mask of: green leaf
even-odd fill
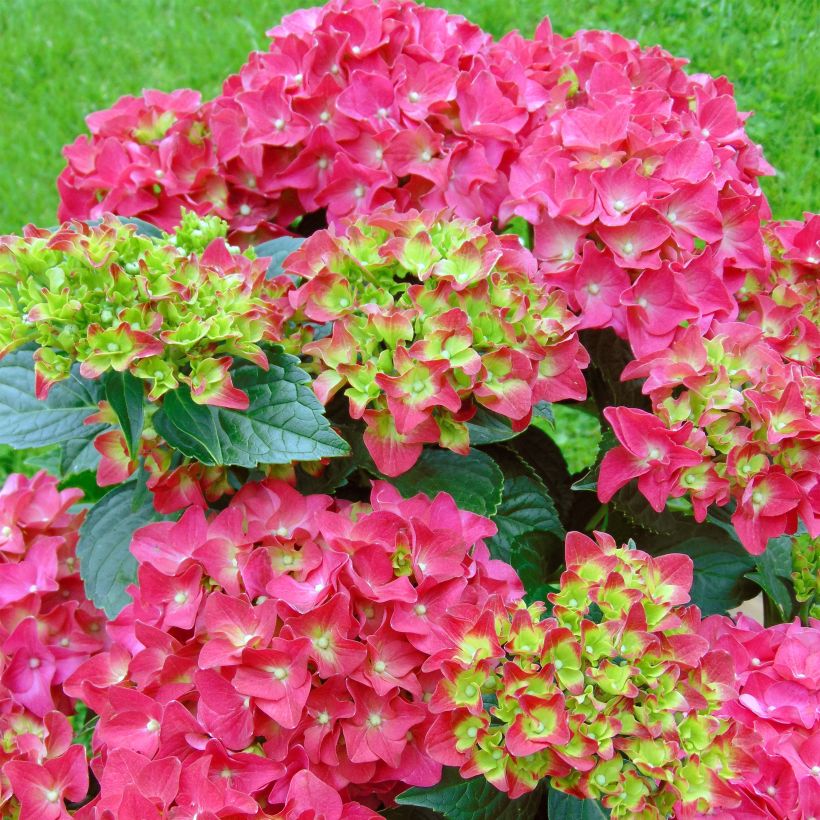
[[[162,238],[164,234],[162,230],[156,226],[146,221],[136,217],[131,217],[117,216],[118,220],[123,223],[136,226],[136,234],[153,238]],[[86,223],[91,226],[99,226],[102,222],[101,218],[92,220],[87,220]]]
[[[129,454],[134,457],[138,454],[144,423],[144,389],[143,382],[128,372],[109,371],[105,376],[104,383],[106,398],[117,416],[124,435]]]
[[[165,395],[162,408],[153,417],[154,428],[172,447],[206,465],[230,465],[251,468],[259,464],[282,464],[345,456],[350,448],[331,428],[322,407],[309,385],[309,377],[298,365],[298,358],[276,350],[268,354],[270,369],[266,372],[254,364],[242,362],[232,370],[233,385],[249,394],[250,406],[244,411],[196,404],[185,385]]]
[[[395,797],[399,805],[409,805],[434,810],[449,820],[529,820],[537,816],[541,799],[540,789],[512,801],[481,776],[467,780],[463,779],[455,768],[445,768],[442,779],[436,786],[425,788],[412,788]]]
[[[791,575],[792,569],[791,536],[782,536],[768,540],[764,553],[753,557],[755,569],[746,576],[760,587],[776,608],[783,622],[790,620],[794,614],[796,607],[792,591]]]
[[[540,424],[542,422],[551,427],[555,426],[555,415],[553,411],[553,406],[550,402],[542,401],[536,404],[533,408],[533,423],[538,423],[541,428],[544,429],[542,424]]]
[[[96,471],[100,461],[100,454],[93,445],[94,436],[90,436],[80,439],[72,439],[62,445],[60,468],[60,473],[63,477],[88,471]]]
[[[610,817],[610,812],[597,801],[592,799],[583,800],[550,787],[548,794],[548,816],[550,820],[604,820]]]
[[[284,273],[283,262],[291,253],[298,249],[305,240],[305,237],[283,236],[265,242],[253,248],[258,257],[267,257],[269,261],[267,273],[267,278],[271,279]]]
[[[104,426],[87,427],[83,424],[87,416],[97,410],[102,391],[99,385],[81,377],[77,368],[73,368],[70,376],[52,387],[46,400],[40,401],[34,396],[34,363],[32,350],[20,349],[10,353],[0,360],[0,444],[6,444],[18,449],[45,446],[84,436],[90,431],[100,432]]]
[[[459,507],[486,516],[493,516],[501,501],[504,478],[502,471],[490,456],[479,450],[472,450],[466,457],[445,449],[425,449],[418,461],[411,470],[396,478],[388,479],[397,487],[404,497],[410,497],[421,492],[431,497],[442,491],[451,495]]]
[[[495,557],[510,561],[512,543],[522,535],[531,532],[550,533],[563,542],[565,532],[554,503],[545,485],[535,473],[530,465],[515,453],[510,452],[501,462],[504,483],[501,503],[492,518],[498,528],[498,533],[489,540],[488,546]]]
[[[715,614],[725,614],[749,598],[749,584],[744,582],[744,576],[755,566],[752,558],[744,548],[726,537],[718,530],[708,526],[711,535],[697,535],[684,540],[672,539],[669,547],[661,553],[683,553],[692,558],[694,566],[694,578],[690,598],[701,610],[704,616]]]
[[[136,217],[125,217],[119,216],[119,220],[124,223],[136,226],[136,234],[154,238],[161,238],[164,234],[162,230],[156,226],[146,221]]]
[[[473,418],[467,423],[470,439],[470,445],[479,446],[509,440],[518,434],[512,430],[509,419],[493,412],[480,405]]]
[[[77,552],[80,563],[80,573],[84,583],[87,596],[111,618],[115,617],[130,600],[125,588],[136,580],[137,563],[129,549],[134,530],[163,517],[155,512],[151,495],[144,486],[143,475],[141,471],[136,478],[112,490],[90,509],[80,531]]]
[[[519,574],[531,600],[544,599],[546,579],[563,559],[565,530],[548,490],[529,464],[516,453],[505,448],[497,448],[496,457],[504,475],[504,483],[501,503],[492,519],[498,528],[498,533],[487,541],[492,556],[511,564]]]

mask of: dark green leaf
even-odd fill
[[[626,340],[619,338],[611,329],[582,331],[580,338],[582,343],[591,356],[591,366],[585,374],[588,386],[598,408],[602,410],[609,406],[629,406],[647,410],[651,409],[649,398],[641,393],[642,380],[621,381],[621,375],[626,365],[635,358]]]
[[[442,491],[451,495],[460,508],[491,517],[495,513],[501,501],[504,474],[490,456],[480,450],[472,450],[466,457],[445,449],[425,449],[414,467],[399,477],[390,480],[406,498],[421,492],[431,497]]]
[[[134,457],[138,454],[144,423],[144,389],[143,382],[128,372],[109,371],[106,375],[104,381],[106,398],[117,416],[124,435],[129,454]]]
[[[64,443],[62,449],[60,467],[60,473],[63,477],[88,471],[96,471],[100,460],[100,454],[93,445],[94,435],[79,439],[73,439]]]
[[[555,422],[555,417],[552,404],[550,402],[542,401],[536,404],[533,408],[533,421],[541,421],[545,422],[551,426],[554,426]]]
[[[710,535],[696,535],[684,540],[670,539],[671,543],[663,552],[672,553],[684,553],[692,558],[694,565],[694,579],[690,598],[701,610],[704,616],[715,614],[725,614],[751,596],[748,584],[744,582],[744,578],[754,565],[752,558],[742,546],[721,535],[721,531],[708,526]],[[637,545],[645,548],[649,545]]]
[[[555,582],[558,578],[564,558],[564,543],[551,533],[527,532],[518,537],[512,544],[509,562],[516,571],[525,589],[524,599],[528,604],[537,601],[545,602],[548,593],[558,591],[558,586]]]
[[[81,528],[77,552],[80,563],[80,573],[84,583],[87,596],[111,618],[115,617],[130,600],[125,590],[127,586],[136,580],[137,563],[130,551],[130,542],[136,529],[162,518],[154,510],[151,496],[144,486],[143,476],[140,472],[136,478],[114,489],[90,509],[87,517]]]
[[[232,465],[250,468],[260,464],[283,464],[295,461],[309,461],[346,455],[350,448],[331,428],[322,407],[309,385],[309,376],[298,367],[298,359],[278,350],[268,354],[270,367],[267,372],[253,364],[243,362],[232,370],[233,384],[248,394],[251,406],[244,411],[195,404],[186,386],[166,394],[162,407],[153,418],[154,427],[167,442],[182,453],[207,465]]]
[[[509,419],[493,412],[480,405],[473,418],[467,423],[470,439],[470,444],[474,446],[480,446],[508,440],[517,435],[512,429]]]
[[[283,236],[262,243],[254,248],[257,257],[265,257],[269,259],[267,278],[271,279],[284,273],[283,261],[305,241],[305,237]]]
[[[160,238],[164,235],[162,230],[156,226],[137,217],[125,217],[119,216],[119,220],[125,224],[136,225],[136,234],[154,238]]]
[[[563,541],[565,531],[548,490],[530,466],[515,453],[511,453],[500,462],[504,478],[504,483],[501,503],[492,518],[498,528],[498,534],[489,540],[488,546],[495,557],[510,561],[513,542],[521,536],[530,532],[549,533]]]
[[[99,424],[91,428],[84,425],[85,418],[98,409],[97,404],[101,397],[100,384],[81,378],[76,367],[68,378],[54,385],[45,401],[38,400],[34,394],[34,364],[32,350],[21,349],[10,353],[0,360],[0,444],[7,444],[18,449],[44,446],[84,436],[91,430],[98,432],[104,428]]]
[[[537,426],[531,425],[523,433],[512,440],[509,445],[530,467],[548,490],[562,521],[568,521],[571,508],[576,499],[570,489],[571,481],[563,455],[551,437]]]
[[[610,812],[601,805],[598,801],[590,799],[583,800],[550,787],[548,794],[548,814],[549,820],[604,820],[610,817]]]
[[[153,238],[161,238],[165,235],[163,231],[154,225],[136,217],[131,217],[117,216],[118,220],[123,223],[136,226],[136,234]],[[87,224],[91,226],[96,226],[102,223],[102,219],[95,219],[93,220],[87,220]]]
[[[755,570],[746,576],[760,587],[776,608],[782,621],[788,621],[793,617],[796,606],[792,591],[791,575],[792,569],[791,540],[790,536],[769,539],[765,552],[753,557]]]
[[[435,786],[427,788],[412,788],[397,796],[396,802],[401,805],[411,805],[433,810],[450,820],[528,820],[537,816],[541,798],[540,789],[512,801],[481,776],[466,780],[459,775],[457,769],[445,768],[441,782]]]

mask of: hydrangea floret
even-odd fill
[[[449,496],[402,498],[391,485],[376,483],[370,505],[301,494],[281,481],[245,485],[222,512],[210,516],[193,506],[178,520],[151,524],[136,532],[131,549],[140,566],[131,604],[107,626],[114,645],[77,668],[65,683],[66,691],[84,700],[101,717],[94,739],[100,794],[84,810],[84,818],[131,817],[134,805],[179,816],[205,808],[215,815],[251,816],[292,803],[292,810],[311,811],[311,793],[333,792],[357,816],[376,817],[373,810],[409,785],[434,785],[442,768],[424,752],[424,737],[432,719],[426,706],[442,674],[436,655],[450,645],[449,628],[466,622],[461,610],[483,610],[491,600],[503,609],[524,592],[512,567],[491,558],[484,542],[497,528],[486,518],[459,510]],[[168,788],[158,795],[152,777],[168,773]]]
[[[751,735],[716,714],[735,694],[733,664],[729,653],[713,649],[700,634],[700,610],[687,604],[694,569],[687,555],[651,556],[631,546],[618,547],[610,536],[595,532],[595,540],[580,533],[569,533],[566,544],[566,568],[557,591],[548,595],[548,616],[543,605],[500,607],[480,615],[447,656],[441,653],[443,675],[429,706],[438,716],[427,734],[427,752],[446,765],[457,766],[465,778],[481,774],[512,798],[532,790],[542,778],[549,777],[552,787],[580,798],[599,798],[615,817],[643,818],[686,817],[718,807],[735,807],[740,800],[725,781],[755,767],[748,750]]]
[[[467,424],[480,405],[510,420],[515,431],[527,427],[538,402],[585,398],[586,388],[581,370],[590,360],[573,331],[577,323],[561,293],[553,291],[538,278],[536,261],[514,235],[497,236],[489,227],[431,211],[399,213],[385,210],[350,222],[342,232],[332,229],[314,234],[283,263],[287,273],[300,277],[299,284],[289,295],[298,329],[291,343],[311,359],[317,395],[326,404],[338,391],[345,391],[352,417],[363,419],[367,427],[364,440],[380,471],[393,476],[410,469],[427,442],[465,454],[470,448]],[[322,337],[303,344],[311,325],[325,329]]]

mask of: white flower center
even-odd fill
[[[183,604],[187,601],[188,597],[188,593],[184,591],[178,591],[174,596],[174,602],[179,605]]]
[[[377,674],[381,674],[385,672],[386,668],[386,664],[383,660],[379,660],[374,663],[373,668]]]
[[[612,206],[614,210],[620,212],[624,210],[626,206],[624,201],[620,199],[616,199],[618,200],[613,201]]]
[[[288,675],[287,669],[280,667],[273,667],[272,672],[274,678],[280,681],[285,679]]]
[[[623,245],[623,249],[624,253],[628,254],[632,254],[634,250],[634,246],[632,242],[628,241]]]
[[[29,659],[29,665],[31,669],[35,669],[39,668],[41,664],[41,660],[37,657],[33,657]]]
[[[150,732],[157,732],[160,728],[160,723],[156,719],[152,718],[146,723],[146,730]]]
[[[251,212],[251,208],[248,204],[244,203],[239,207],[240,214],[244,216],[248,216]]]
[[[414,608],[415,614],[419,616],[424,616],[427,611],[427,607],[423,604],[417,604]]]
[[[419,102],[421,95],[416,91],[411,91],[408,95],[409,100],[414,103]]]

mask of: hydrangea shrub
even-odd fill
[[[791,818],[820,816],[818,650],[820,591],[819,216],[773,223],[758,178],[773,172],[747,134],[727,79],[686,72],[685,61],[603,31],[559,37],[544,20],[530,39],[512,32],[497,42],[463,18],[405,0],[335,0],[288,16],[211,101],[190,90],[144,92],[88,117],[89,133],[66,148],[58,226],[0,238],[0,443],[29,452],[34,477],[10,476],[0,494],[0,810],[13,820],[253,818],[488,817]],[[604,430],[593,466],[576,474],[562,456],[563,422],[574,411]],[[763,596],[764,624],[731,612],[757,594]]]

